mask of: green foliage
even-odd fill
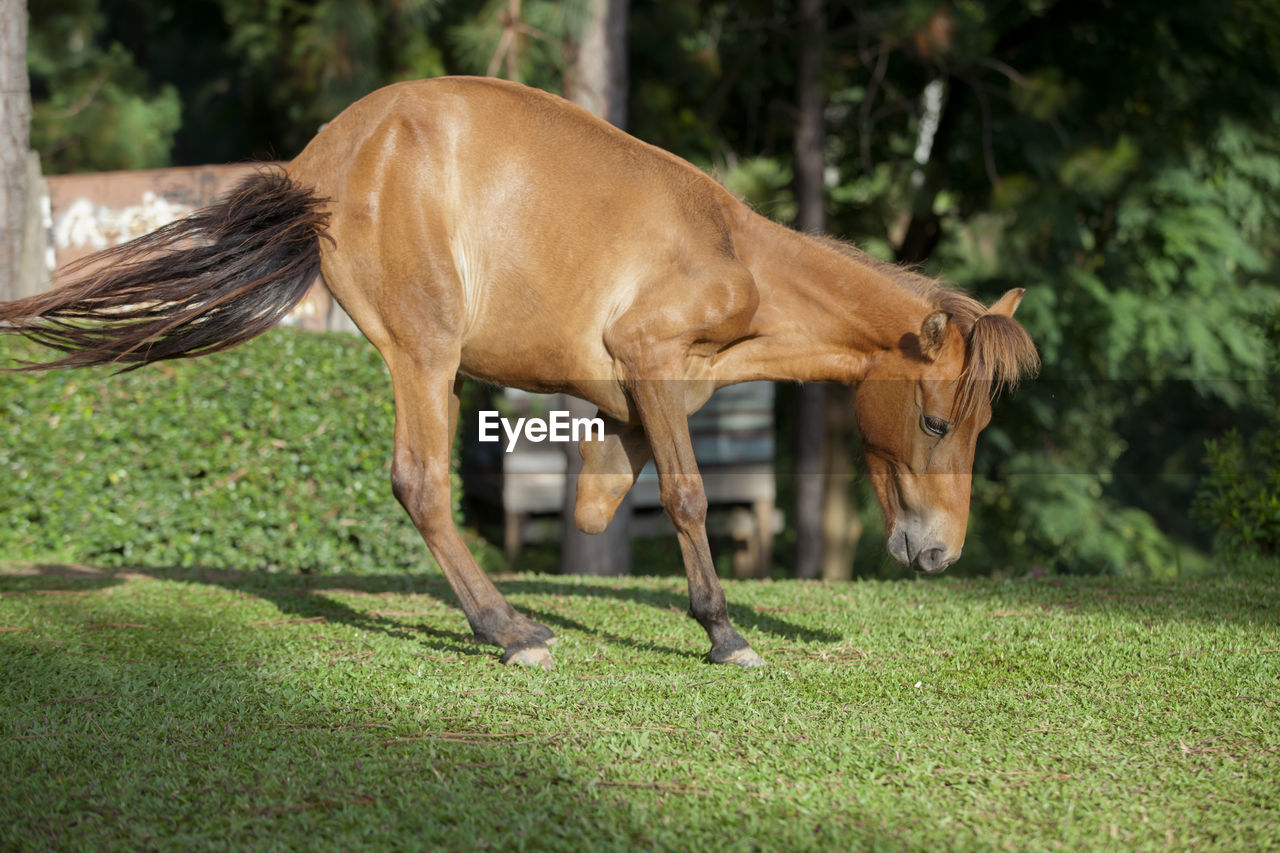
[[[1261,431],[1247,442],[1235,431],[1207,443],[1206,460],[1209,471],[1201,483],[1196,504],[1197,514],[1215,528],[1220,545],[1225,553],[1238,557],[1251,554],[1280,557],[1280,421],[1270,429]]]
[[[177,4],[153,0],[51,0],[32,4],[28,60],[33,90],[32,146],[41,153],[45,173],[284,158],[298,152],[322,125],[353,101],[380,86],[398,80],[438,75],[447,72],[439,31],[448,5],[442,0],[196,0]]]
[[[1166,576],[1200,564],[1188,548],[1201,543],[1188,513],[1203,442],[1252,410],[1267,351],[1258,320],[1280,305],[1276,265],[1280,216],[1280,80],[1272,55],[1280,43],[1280,18],[1274,7],[1242,0],[1224,6],[1199,0],[1125,3],[940,4],[924,1],[829,7],[825,75],[830,229],[889,259],[901,250],[907,229],[923,220],[941,239],[925,247],[926,269],[992,300],[1010,286],[1029,288],[1019,314],[1040,347],[1045,365],[1041,378],[997,406],[996,421],[980,442],[971,532],[959,570],[1094,572]],[[805,48],[777,4],[705,2],[676,8],[658,4],[637,10],[633,123],[641,135],[712,166],[769,215],[784,212],[773,176],[790,173],[794,57]],[[944,107],[927,163],[916,161],[926,84],[944,81]]]
[[[1261,55],[1280,22],[1273,13],[1249,43],[1239,42],[1239,17],[1188,1],[1174,4],[1129,3],[1104,28],[1086,4],[1057,6],[1042,18],[988,22],[1005,29],[993,56],[970,60],[991,72],[995,60],[1017,71],[1001,84],[971,82],[972,125],[960,124],[941,166],[955,199],[941,211],[944,237],[931,265],[989,298],[1015,283],[1029,288],[1019,315],[1039,345],[1045,366],[1040,379],[997,407],[995,425],[983,439],[977,468],[990,482],[975,489],[975,543],[996,565],[1043,565],[1061,571],[1134,572],[1159,577],[1188,566],[1185,545],[1196,542],[1188,511],[1202,443],[1254,409],[1269,355],[1261,318],[1278,310],[1276,222],[1280,220],[1280,160],[1274,62],[1267,68]],[[1001,88],[1012,95],[1008,112],[986,95]]]
[[[788,165],[773,158],[760,157],[738,162],[718,177],[722,184],[742,200],[776,221],[790,223],[794,221],[796,214],[796,204],[791,187],[793,176]]]
[[[291,0],[217,0],[229,34],[228,45],[232,55],[243,62],[248,87],[274,115],[272,134],[288,152],[298,152],[322,125],[355,100],[392,81],[445,74],[441,49],[431,37],[446,5],[442,0],[317,0],[302,3]]]
[[[828,5],[823,67],[830,230],[885,258],[903,257],[990,300],[1012,285],[1029,288],[1018,314],[1038,343],[1045,366],[1041,378],[998,406],[995,421],[980,443],[967,563],[1016,574],[1036,565],[1064,572],[1125,572],[1161,577],[1188,565],[1187,548],[1207,544],[1189,514],[1205,440],[1219,438],[1214,459],[1229,457],[1231,427],[1275,423],[1255,389],[1272,378],[1263,319],[1275,314],[1280,296],[1280,6],[1260,0],[1037,0],[1021,3],[871,0]],[[525,0],[515,21],[505,0],[189,0],[51,0],[32,5],[31,67],[36,91],[36,137],[48,170],[160,163],[171,144],[178,163],[290,156],[334,113],[375,86],[412,76],[491,70],[559,92],[584,5]],[[815,47],[798,38],[795,0],[633,2],[630,20],[630,130],[707,168],[771,217],[791,219],[797,57]],[[927,160],[917,158],[925,124],[924,91],[937,81],[945,95]]]
[[[41,152],[45,172],[60,172],[147,168],[167,165],[175,132],[181,123],[179,95],[173,85],[153,85],[122,44],[101,37],[105,26],[95,0],[64,0],[33,5],[28,50],[28,62],[33,91],[31,146]]]
[[[1276,312],[1268,329],[1270,350],[1269,369],[1265,380],[1253,383],[1249,395],[1251,403],[1260,414],[1260,424],[1251,430],[1247,438],[1234,427],[1223,436],[1206,441],[1204,464],[1208,471],[1196,490],[1195,515],[1212,528],[1221,551],[1235,559],[1280,557],[1280,312]]]
[[[458,70],[465,73],[500,76],[559,93],[563,90],[565,72],[587,12],[585,0],[525,0],[520,5],[519,21],[509,17],[510,0],[482,0],[473,4],[468,16],[449,30],[448,38],[458,62]]]
[[[1171,578],[1203,565],[1203,561],[1177,547],[1161,530],[1150,514],[1136,507],[1124,505],[1108,497],[1109,478],[1105,475],[1081,473],[1060,462],[1060,468],[1046,470],[1047,460],[1037,454],[1023,452],[1006,458],[1000,468],[1001,477],[974,479],[974,511],[965,557],[979,573],[995,569],[1018,575],[1038,570],[1067,574],[1116,574],[1133,577]],[[969,568],[962,564],[956,567],[965,572]]]
[[[388,483],[393,416],[389,383],[381,359],[362,338],[280,330],[240,348],[194,361],[172,362],[121,375],[101,371],[0,374],[0,508],[0,552],[13,559],[75,561],[107,566],[188,566],[316,572],[412,571],[431,560],[415,529],[392,496]],[[47,353],[12,337],[0,339],[0,359],[41,360]]]

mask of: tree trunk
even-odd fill
[[[853,464],[851,450],[854,441],[853,406],[855,390],[846,386],[830,385],[825,388],[827,393],[824,467],[826,472],[822,524],[823,545],[821,577],[825,580],[846,580],[852,577],[855,551],[863,530],[856,503],[851,492]]]
[[[946,183],[946,158],[965,99],[963,88],[959,88],[947,81],[939,81],[935,84],[942,87],[944,103],[940,113],[931,117],[934,129],[925,146],[923,138],[917,141],[916,161],[917,167],[913,176],[916,186],[909,223],[895,252],[895,261],[906,264],[920,264],[930,257],[942,237],[941,220],[934,208],[936,199]]]
[[[560,564],[562,573],[567,574],[602,576],[628,575],[631,569],[630,555],[632,502],[630,496],[624,499],[607,528],[599,534],[591,535],[580,531],[574,522],[574,508],[576,503],[578,476],[584,464],[577,443],[564,443],[566,459],[565,497],[561,515],[562,526]],[[560,399],[572,418],[595,416],[595,406],[567,395],[560,395]]]
[[[628,103],[628,68],[627,43],[629,0],[586,0],[588,17],[576,46],[566,82],[566,97],[620,128],[625,128]]]
[[[14,298],[23,298],[47,291],[51,285],[51,268],[52,257],[48,239],[52,224],[49,220],[49,211],[46,205],[48,192],[41,170],[39,155],[34,151],[28,151],[26,160],[24,228],[17,270],[16,291],[9,295]]]
[[[824,173],[824,102],[821,72],[825,28],[823,16],[823,0],[800,0],[800,37],[801,51],[799,59],[797,93],[797,121],[795,135],[795,155],[798,226],[802,231],[821,232],[826,228]]]
[[[804,231],[819,232],[825,230],[824,152],[823,95],[821,81],[822,44],[824,32],[823,0],[800,0],[800,52],[798,72],[797,101],[798,105],[795,142],[796,190],[799,226]],[[826,387],[820,384],[811,383],[801,386],[797,410],[796,449],[796,501],[795,508],[796,540],[795,575],[801,578],[815,578],[820,576],[823,550],[824,454]]]
[[[796,538],[795,577],[810,579],[820,577],[822,557],[822,522],[824,491],[823,450],[825,411],[825,385],[810,383],[800,387],[797,410],[796,449],[796,489],[795,512]]]
[[[566,79],[566,96],[619,127],[625,127],[627,107],[627,27],[629,0],[587,0],[588,16]],[[633,505],[630,496],[625,499],[606,530],[598,535],[583,534],[573,522],[578,477],[583,463],[577,444],[565,443],[566,473],[565,502],[562,510],[561,571],[567,574],[603,575],[624,575],[630,572],[630,523]],[[589,417],[595,414],[593,406],[564,395],[562,400],[573,417]]]
[[[26,0],[0,0],[0,171],[0,301],[14,299],[19,293],[18,283],[27,213],[27,188],[29,129],[31,106],[26,64],[27,16]]]

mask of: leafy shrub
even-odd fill
[[[1204,461],[1207,472],[1198,486],[1193,513],[1214,528],[1217,550],[1246,564],[1259,565],[1257,558],[1280,564],[1280,527],[1280,310],[1263,319],[1263,338],[1268,348],[1268,365],[1260,380],[1251,385],[1249,396],[1262,423],[1246,430],[1247,438],[1234,429],[1220,437],[1206,442]]]
[[[390,493],[389,474],[394,416],[390,382],[378,353],[361,338],[281,329],[235,350],[191,361],[166,362],[118,376],[104,369],[0,374],[0,555],[3,559],[76,561],[106,566],[170,566],[329,572],[382,572],[414,569],[431,559],[412,524]],[[0,359],[42,360],[49,355],[21,339],[0,338]]]
[[[1064,464],[1056,468],[1041,456],[1028,452],[1011,454],[998,469],[995,477],[975,477],[970,529],[965,548],[965,560],[973,560],[963,571],[968,574],[998,571],[1017,574],[1038,569],[1057,574],[1111,574],[1130,577],[1155,578],[1175,576],[1193,560],[1161,531],[1151,515],[1138,508],[1121,505],[1106,494],[1109,481],[1107,473],[1081,473]]]
[[[1280,556],[1280,421],[1274,428],[1260,431],[1247,442],[1235,430],[1220,438],[1207,442],[1205,461],[1209,470],[1201,482],[1195,507],[1197,515],[1211,524],[1216,531],[1218,547],[1230,554],[1240,556]]]

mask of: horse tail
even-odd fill
[[[253,338],[276,324],[305,294],[321,270],[321,238],[332,240],[326,233],[328,201],[293,180],[283,170],[271,168],[248,177],[220,201],[139,238],[95,254],[71,268],[75,280],[43,294],[0,304],[0,332],[15,332],[66,354],[47,363],[22,363],[19,369],[30,370],[110,364],[132,369],[159,360],[192,357],[225,349]]]

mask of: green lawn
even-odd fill
[[[439,575],[290,576],[188,572],[106,573],[72,567],[13,568],[0,571],[0,849],[596,849],[833,850],[1278,848],[1280,840],[1280,593],[1263,581],[1151,583],[1092,580],[726,584],[737,625],[772,666],[753,672],[704,664],[705,635],[688,617],[681,578],[585,579],[531,575],[505,576],[500,584],[517,605],[557,630],[556,671],[502,668],[493,649],[474,644]]]

